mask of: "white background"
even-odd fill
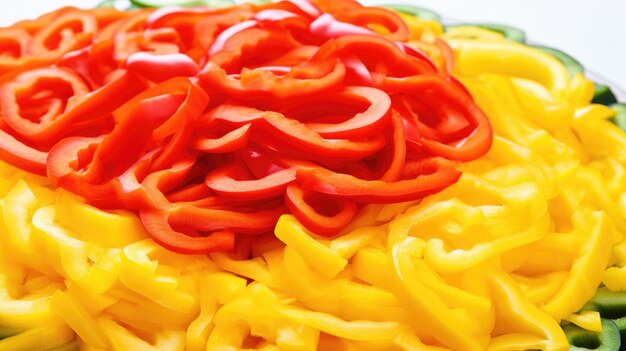
[[[497,22],[514,25],[526,31],[531,40],[562,49],[578,59],[590,70],[596,72],[621,86],[626,88],[626,0],[445,0],[362,0],[367,4],[374,4],[383,2],[408,3],[433,9],[445,16],[456,20],[482,22]],[[0,0],[0,26],[5,26],[20,19],[31,18],[60,6],[69,5],[84,7],[93,7],[99,0]]]

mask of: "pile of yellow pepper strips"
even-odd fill
[[[559,323],[567,320],[593,332],[602,329],[598,312],[576,312],[593,296],[600,283],[615,291],[626,289],[626,134],[607,120],[615,113],[603,105],[590,105],[594,85],[579,74],[571,78],[564,66],[551,56],[485,30],[455,31],[443,35],[440,24],[403,15],[415,38],[426,43],[442,37],[453,49],[457,60],[453,70],[491,120],[495,133],[493,148],[484,158],[463,165],[460,182],[420,202],[365,206],[341,236],[330,241],[311,234],[289,214],[281,217],[275,229],[276,239],[255,245],[252,260],[239,261],[222,252],[204,256],[188,256],[169,252],[148,238],[135,214],[100,211],[64,190],[53,188],[47,179],[28,174],[4,163],[0,167],[1,227],[0,288],[0,350],[347,350],[568,350],[568,343]]]

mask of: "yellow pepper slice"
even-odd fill
[[[48,350],[65,344],[73,340],[75,335],[72,329],[63,322],[55,322],[49,324],[28,330],[14,336],[0,340],[0,350],[30,351],[31,350]]]
[[[117,278],[118,270],[115,260],[116,252],[75,238],[72,234],[55,222],[55,206],[47,206],[38,209],[34,214],[32,220],[35,235],[45,247],[46,259],[56,270],[64,276],[70,278],[78,284],[97,293],[101,293],[109,289],[114,283]]]
[[[335,276],[347,266],[347,260],[323,244],[318,240],[314,239],[308,231],[291,215],[282,215],[276,225],[275,234],[280,240],[289,246],[292,247],[299,253],[309,266],[317,270],[325,276],[331,278]]]
[[[69,295],[61,291],[57,291],[51,298],[51,307],[79,336],[89,344],[95,347],[104,349],[110,347],[106,337],[95,320],[81,303],[75,300]]]
[[[602,332],[602,328],[601,319],[600,313],[596,311],[582,311],[582,312],[568,316],[565,320],[575,324],[587,330],[595,332]]]

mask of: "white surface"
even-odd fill
[[[581,61],[587,69],[596,72],[621,86],[626,88],[626,0],[504,0],[361,0],[367,4],[374,4],[383,2],[408,3],[432,9],[447,17],[470,22],[490,22],[510,24],[525,30],[528,36],[537,42],[564,50]],[[93,7],[99,0],[0,0],[0,26],[5,26],[20,19],[31,18],[60,6],[67,5],[82,7]]]

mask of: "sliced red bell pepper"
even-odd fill
[[[362,180],[351,175],[338,173],[322,168],[303,168],[298,170],[297,175],[298,184],[304,189],[344,198],[349,198],[362,203],[385,203],[400,202],[419,199],[442,190],[459,180],[461,173],[451,168],[443,167],[438,164],[433,164],[431,172],[419,175],[415,178],[391,182],[376,180]]]
[[[38,32],[48,25],[57,17],[66,12],[76,10],[72,7],[63,7],[56,10],[42,15],[35,19],[22,20],[12,25],[13,28],[20,28],[26,30],[30,35],[34,34]]]
[[[374,86],[380,82],[380,77],[406,77],[425,74],[435,74],[437,73],[430,60],[424,60],[404,53],[400,46],[393,42],[384,38],[370,35],[349,35],[326,41],[311,59],[311,61],[322,61],[331,58],[342,57],[346,55],[353,55],[359,58],[365,65],[371,73],[374,78]]]
[[[373,154],[383,148],[386,142],[385,136],[379,134],[372,136],[371,140],[363,141],[339,140],[330,140],[322,138],[319,134],[310,129],[300,122],[289,119],[282,114],[270,111],[262,111],[252,108],[236,105],[223,104],[211,111],[204,117],[207,122],[218,120],[230,123],[234,125],[241,125],[250,123],[274,137],[276,142],[296,148],[301,152],[312,156],[327,157],[331,155],[339,159],[359,159]],[[263,142],[272,142],[268,138]]]
[[[56,68],[45,68],[31,71],[24,73],[11,82],[0,87],[0,100],[2,115],[7,126],[27,141],[37,145],[54,145],[60,138],[103,123],[110,118],[109,114],[132,96],[145,87],[135,75],[126,74],[97,90],[91,92],[79,76],[69,70]],[[29,106],[38,108],[34,112],[41,111],[30,115],[27,113]],[[40,107],[44,107],[43,112]]]
[[[204,206],[200,207],[207,207],[212,205],[214,206],[222,204],[220,199],[214,196],[212,197],[213,193],[204,182],[199,184],[193,184],[189,185],[182,189],[173,192],[167,195],[167,200],[171,203],[181,202],[185,202],[194,203],[194,205],[198,205],[195,201],[205,201]],[[206,199],[215,199],[215,202],[211,203],[210,205],[206,203]]]
[[[197,235],[193,236],[186,233],[182,233],[172,228],[169,222],[169,213],[165,211],[151,210],[140,211],[140,216],[142,223],[146,229],[151,235],[151,238],[164,247],[174,252],[191,255],[192,254],[204,254],[216,251],[229,251],[233,250],[235,242],[235,233],[229,230],[225,230],[215,231],[206,236]]]
[[[324,12],[331,14],[339,20],[361,26],[366,28],[373,25],[381,26],[388,29],[389,33],[380,34],[394,41],[407,41],[410,35],[410,32],[407,26],[401,18],[394,12],[383,8],[365,7],[356,1],[348,0],[344,1],[326,0],[315,0],[311,2]]]
[[[114,42],[110,40],[103,40],[81,49],[69,52],[61,57],[58,66],[68,68],[79,74],[90,85],[92,89],[96,89],[110,82],[115,79],[114,74],[118,70],[119,64],[113,59],[114,49]]]
[[[58,185],[91,201],[107,201],[115,197],[115,192],[113,183],[96,184],[88,182],[85,169],[89,169],[89,165],[98,146],[102,141],[103,137],[88,138],[90,137],[69,137],[59,142],[50,150],[47,160],[47,166],[48,176],[55,180]]]
[[[148,208],[154,208],[162,210],[168,210],[172,204],[168,199],[166,194],[184,184],[189,178],[189,176],[197,162],[196,158],[186,155],[181,155],[181,157],[177,160],[168,168],[147,174],[140,182],[140,186],[137,190],[141,200],[147,200]],[[141,167],[142,165],[137,165]]]
[[[225,10],[202,7],[187,8],[179,7],[166,7],[160,8],[150,13],[146,20],[146,29],[151,30],[162,28],[171,28],[175,30],[180,37],[181,41],[180,45],[182,50],[187,51],[195,46],[195,39],[199,34],[195,29],[197,24],[208,17],[214,18],[219,13]]]
[[[475,159],[486,153],[490,149],[493,136],[492,128],[486,116],[469,95],[439,76],[433,75],[424,75],[400,79],[394,78],[386,78],[383,84],[384,89],[391,93],[417,95],[421,102],[429,104],[437,110],[439,119],[444,121],[461,116],[472,125],[467,134],[453,140],[440,140],[423,138],[421,141],[425,149],[436,155],[452,160],[467,161]]]
[[[199,232],[210,232],[222,230],[231,230],[238,233],[250,234],[254,234],[268,231],[273,229],[279,217],[287,211],[283,206],[272,209],[249,212],[240,212],[235,210],[203,208],[187,204],[179,204],[172,207],[169,211],[169,221],[174,226],[182,228],[192,228]]]
[[[404,125],[402,116],[395,110],[392,113],[392,124],[393,126],[391,152],[392,156],[389,157],[389,163],[387,168],[379,180],[390,182],[396,181],[401,178],[403,168],[405,165],[407,154],[407,150]]]
[[[15,137],[1,129],[0,130],[0,158],[5,161],[14,166],[39,175],[46,175],[46,165],[47,153],[28,146],[19,141]]]
[[[251,132],[251,124],[246,124],[227,133],[221,137],[213,139],[208,138],[204,136],[194,140],[193,144],[193,148],[200,151],[214,153],[228,153],[242,149],[248,144]]]
[[[93,160],[86,174],[88,181],[95,183],[107,181],[120,174],[134,163],[136,159],[143,155],[149,143],[154,129],[165,122],[169,117],[177,111],[185,96],[179,95],[159,95],[145,99],[138,103],[124,119],[122,123],[118,124],[112,132],[102,141],[94,155]]]
[[[237,98],[256,100],[260,100],[274,97],[283,99],[311,95],[339,89],[346,74],[346,67],[339,61],[332,61],[332,68],[324,77],[298,77],[295,72],[284,75],[276,74],[270,71],[261,69],[244,70],[236,76],[230,76],[225,70],[210,62],[204,67],[199,76],[202,86],[209,92],[223,92]],[[317,68],[323,65],[316,65]]]
[[[290,168],[277,171],[269,174],[259,179],[235,179],[239,175],[241,168],[240,164],[229,167],[223,167],[208,174],[205,180],[205,184],[216,193],[227,199],[233,199],[247,201],[252,201],[265,200],[281,196],[285,193],[286,186],[295,180],[296,169]]]
[[[251,19],[254,14],[251,8],[245,7],[240,7],[224,13],[218,13],[209,17],[206,17],[195,25],[195,30],[196,34],[195,39],[195,44],[203,50],[206,51],[211,47],[219,34],[234,25],[245,21]]]
[[[31,38],[30,34],[26,30],[19,28],[0,28],[0,75],[23,64],[24,64],[27,45]]]
[[[334,139],[357,138],[370,136],[385,128],[389,122],[389,115],[391,104],[391,98],[384,92],[375,88],[361,87],[346,87],[343,91],[338,94],[337,98],[344,102],[348,99],[366,101],[369,106],[365,111],[358,113],[346,121],[339,123],[308,123],[307,126],[325,138]]]
[[[81,78],[72,71],[55,68],[42,68],[23,73],[14,80],[0,87],[0,104],[4,122],[14,131],[21,135],[30,136],[47,129],[56,121],[59,115],[63,114],[71,102],[71,98],[87,94],[89,89]]]
[[[98,30],[98,25],[97,20],[91,12],[77,9],[60,12],[53,20],[35,34],[32,39],[29,46],[28,53],[37,56],[57,58],[66,53],[90,45]]]
[[[199,70],[198,64],[189,57],[183,54],[178,53],[174,54],[156,55],[145,52],[139,52],[131,55],[127,58],[124,67],[127,70],[135,73],[150,80],[158,83],[176,77],[190,77],[195,76]]]
[[[347,200],[339,200],[328,197],[324,197],[317,200],[318,204],[322,203],[327,207],[335,205],[336,209],[332,209],[335,213],[326,215],[318,212],[319,211],[307,202],[307,195],[303,189],[295,184],[290,184],[287,188],[285,195],[285,202],[292,214],[309,230],[318,235],[331,237],[336,235],[342,229],[349,224],[356,214],[358,207],[354,202]]]

